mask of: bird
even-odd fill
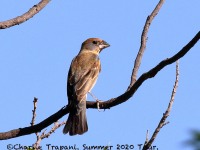
[[[99,53],[104,49],[110,46],[107,42],[99,38],[89,38],[82,43],[81,48],[77,56],[75,56],[71,63],[69,71],[68,70],[67,87],[68,105],[70,109],[68,118],[66,122],[65,126],[63,129],[63,133],[65,134],[69,133],[70,136],[77,135],[81,135],[86,132],[88,131],[88,127],[86,115],[86,105],[87,93],[89,93],[95,84],[99,74],[101,70],[101,65],[99,57]]]

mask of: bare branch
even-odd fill
[[[169,104],[166,111],[165,112],[162,117],[159,123],[152,136],[150,140],[146,143],[146,140],[143,148],[143,150],[148,150],[154,141],[162,127],[169,123],[170,122],[165,122],[170,113],[174,100],[176,92],[178,86],[179,78],[179,64],[177,59],[176,66],[176,78],[174,86],[172,92]]]
[[[2,22],[0,22],[0,29],[5,29],[13,26],[18,25],[28,20],[34,16],[36,14],[42,10],[50,1],[51,0],[41,0],[38,4],[33,6],[30,10],[22,15],[12,19]]]
[[[131,81],[129,86],[127,90],[131,90],[130,89],[136,81],[137,77],[137,75],[142,59],[146,46],[147,36],[148,31],[151,24],[153,20],[158,13],[162,6],[165,1],[166,0],[160,0],[156,7],[155,8],[152,12],[147,18],[145,23],[141,37],[141,43],[140,48],[138,52],[137,56],[135,60],[134,67],[132,72]]]
[[[38,150],[37,149],[39,150],[40,148],[40,142],[43,140],[39,137],[43,136],[45,134],[46,130],[46,129],[42,132],[41,136],[40,136],[38,132],[36,133],[37,141],[36,140],[35,144],[33,144],[34,149]]]
[[[199,31],[190,42],[183,47],[178,53],[173,56],[162,61],[157,65],[153,68],[147,72],[142,74],[135,83],[130,89],[131,90],[127,91],[121,95],[115,98],[113,98],[107,101],[101,102],[99,102],[99,108],[102,109],[107,109],[120,104],[127,101],[128,99],[132,97],[137,90],[143,83],[145,81],[150,78],[152,78],[161,70],[168,65],[169,65],[175,62],[179,59],[183,57],[198,41],[200,38],[200,31]],[[96,103],[94,102],[88,101],[87,104],[87,108],[96,108]]]
[[[59,123],[59,121],[55,122],[53,127],[52,128],[48,133],[43,135],[42,137],[41,135],[41,139],[48,138],[51,134],[55,132],[56,128],[57,129],[66,123],[66,122]]]
[[[30,124],[31,124],[32,127],[35,123],[36,114],[37,104],[38,99],[35,97],[34,96],[33,104],[34,102],[34,107],[32,111],[33,114],[32,119]]]
[[[143,144],[146,145],[148,143],[149,139],[149,131],[147,130],[145,143]]]
[[[35,125],[27,127],[15,129],[7,132],[0,133],[0,140],[4,140],[17,137],[26,135],[39,132],[43,129],[47,127],[58,120],[59,119],[64,116],[64,115],[69,113],[69,109],[68,107],[64,107],[60,109],[60,110],[49,117],[41,122]]]
[[[148,79],[153,77],[161,70],[168,65],[173,63],[184,56],[198,41],[200,38],[200,31],[199,31],[190,42],[186,45],[176,54],[170,58],[168,58],[162,61],[156,66],[147,72],[141,75],[135,83],[130,89],[130,90],[117,97],[103,102],[99,102],[99,108],[102,109],[108,109],[115,106],[120,104],[126,101],[132,97],[137,90],[142,84],[142,83]],[[26,135],[38,132],[52,124],[54,122],[55,122],[65,115],[69,113],[70,108],[67,106],[60,109],[60,110],[41,122],[33,126],[11,130],[12,131],[4,132],[0,133],[0,140],[4,140],[17,137]],[[97,109],[97,103],[95,102],[87,101],[87,108],[93,108]]]
[[[54,133],[56,129],[57,129],[63,125],[65,124],[65,122],[59,123],[59,121],[56,121],[54,124],[54,125],[51,130],[47,133],[45,135],[46,130],[42,132],[42,133],[39,137],[39,133],[37,136],[37,140],[33,147],[36,149],[39,149],[40,143],[42,140],[42,139],[47,138],[53,133]]]

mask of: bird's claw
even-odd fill
[[[97,108],[100,113],[101,111],[99,105],[100,102],[104,102],[102,101],[101,101],[97,99],[96,98]],[[104,109],[104,111],[105,111],[105,110]]]
[[[101,112],[99,105],[100,102],[104,102],[99,100],[98,99],[98,98],[94,96],[91,92],[87,92],[96,100],[97,106],[98,111]],[[105,110],[104,109],[104,111],[105,111]]]

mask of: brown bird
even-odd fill
[[[68,101],[68,105],[70,108],[68,119],[65,126],[63,130],[64,135],[65,134],[69,132],[69,135],[74,135],[78,134],[80,135],[88,131],[88,128],[86,116],[86,103],[87,93],[91,91],[91,90],[95,84],[98,77],[99,73],[101,70],[101,66],[99,58],[99,53],[105,48],[109,47],[110,45],[106,42],[105,41],[98,38],[90,38],[83,42],[80,50],[77,56],[72,60],[70,68],[68,73],[67,88]]]

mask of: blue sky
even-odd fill
[[[91,0],[83,1],[79,0],[75,1],[52,1],[38,14],[28,21],[22,24],[5,30],[1,30],[0,71],[1,69],[0,82],[0,94],[1,98],[0,105],[1,122],[0,129],[2,132],[21,127],[29,126],[32,116],[33,102],[33,96],[39,99],[37,110],[36,124],[40,122],[67,104],[66,87],[66,83],[67,73],[72,59],[79,51],[82,42],[86,39],[92,37],[98,37],[103,39],[108,42],[111,46],[103,51],[100,56],[102,65],[102,71],[92,93],[101,100],[107,100],[122,94],[128,87],[135,57],[140,45],[140,37],[146,18],[154,8],[158,1],[133,1],[129,0],[125,1],[108,1],[104,0],[97,2]],[[105,111],[101,112],[91,109],[87,109],[87,114],[89,130],[85,135],[72,137],[62,134],[62,127],[48,138],[43,140],[41,144],[45,150],[47,143],[55,146],[76,145],[81,149],[83,144],[92,145],[110,145],[116,148],[117,144],[123,145],[124,144],[134,145],[137,150],[137,144],[144,144],[147,129],[152,134],[168,104],[175,79],[175,64],[166,67],[153,78],[146,81],[129,101]],[[200,4],[200,0],[184,1],[179,0],[177,1],[168,0],[164,4],[161,10],[151,25],[148,35],[148,40],[146,49],[139,72],[139,75],[147,71],[164,59],[171,56],[180,50],[200,29],[200,12],[199,8]],[[171,122],[161,130],[153,145],[155,145],[161,150],[190,150],[192,147],[185,147],[183,143],[190,138],[190,129],[200,129],[200,111],[199,113],[200,100],[199,91],[200,73],[199,69],[200,43],[197,43],[193,48],[185,57],[180,60],[180,74],[179,85],[172,110],[167,120]],[[1,2],[0,19],[2,21],[21,15],[39,1],[5,0]],[[0,147],[6,148],[8,144],[32,145],[36,139],[35,134],[25,136],[0,142]],[[68,116],[64,116],[60,121],[66,120]],[[93,100],[90,96],[88,100]]]

